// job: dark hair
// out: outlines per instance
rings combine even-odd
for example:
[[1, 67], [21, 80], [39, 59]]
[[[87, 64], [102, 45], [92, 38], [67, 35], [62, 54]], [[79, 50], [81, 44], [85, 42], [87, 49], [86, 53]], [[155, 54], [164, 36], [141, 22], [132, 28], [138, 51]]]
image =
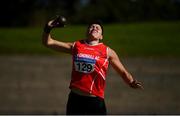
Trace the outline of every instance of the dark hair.
[[96, 24], [100, 25], [100, 26], [102, 30], [102, 36], [103, 34], [103, 29], [104, 31], [103, 27], [102, 22], [101, 20], [97, 20], [90, 22], [88, 26], [88, 29], [92, 24]]

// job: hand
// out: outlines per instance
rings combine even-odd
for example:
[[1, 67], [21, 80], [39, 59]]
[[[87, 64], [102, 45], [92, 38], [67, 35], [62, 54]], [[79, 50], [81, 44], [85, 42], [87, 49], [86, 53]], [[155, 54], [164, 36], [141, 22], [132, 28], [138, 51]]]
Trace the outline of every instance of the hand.
[[56, 27], [65, 27], [66, 22], [66, 18], [62, 16], [57, 16], [57, 18], [48, 22], [45, 26], [44, 29], [45, 34], [46, 33], [50, 33], [51, 30]]
[[139, 82], [136, 80], [134, 80], [134, 81], [130, 83], [130, 87], [137, 89], [144, 89], [141, 82]]
[[58, 16], [57, 14], [57, 18], [51, 22], [51, 26], [54, 27], [65, 27], [66, 22], [66, 18], [62, 16]]

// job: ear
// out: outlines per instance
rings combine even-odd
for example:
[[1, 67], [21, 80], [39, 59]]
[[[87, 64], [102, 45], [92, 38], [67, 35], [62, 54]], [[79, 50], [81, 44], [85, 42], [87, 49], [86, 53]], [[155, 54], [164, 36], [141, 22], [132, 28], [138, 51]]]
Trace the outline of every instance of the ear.
[[103, 35], [101, 35], [99, 39], [102, 40], [103, 39]]

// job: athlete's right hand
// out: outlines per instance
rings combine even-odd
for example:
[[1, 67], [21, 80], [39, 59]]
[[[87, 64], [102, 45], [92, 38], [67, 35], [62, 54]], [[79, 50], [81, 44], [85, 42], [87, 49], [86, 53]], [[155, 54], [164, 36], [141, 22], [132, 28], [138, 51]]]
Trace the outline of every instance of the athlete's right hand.
[[50, 22], [50, 26], [55, 27], [65, 27], [66, 22], [66, 18], [62, 16], [58, 15], [60, 16], [55, 17], [57, 18], [51, 21], [53, 22]]
[[45, 34], [46, 33], [50, 33], [51, 30], [56, 27], [65, 27], [66, 22], [66, 18], [62, 16], [57, 16], [57, 18], [48, 22], [45, 26], [44, 29]]

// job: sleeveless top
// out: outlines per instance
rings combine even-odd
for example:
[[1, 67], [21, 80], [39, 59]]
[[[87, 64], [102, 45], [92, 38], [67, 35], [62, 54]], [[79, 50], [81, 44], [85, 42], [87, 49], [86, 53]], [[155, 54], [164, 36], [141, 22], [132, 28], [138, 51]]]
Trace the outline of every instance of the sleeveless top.
[[72, 64], [73, 62], [71, 77], [70, 89], [73, 88], [77, 88], [84, 92], [94, 95], [99, 97], [104, 98], [104, 93], [106, 76], [109, 62], [108, 59], [108, 55], [107, 53], [108, 47], [102, 43], [100, 43], [97, 45], [91, 45], [87, 44], [84, 40], [80, 40], [75, 42], [73, 47], [72, 50]]

